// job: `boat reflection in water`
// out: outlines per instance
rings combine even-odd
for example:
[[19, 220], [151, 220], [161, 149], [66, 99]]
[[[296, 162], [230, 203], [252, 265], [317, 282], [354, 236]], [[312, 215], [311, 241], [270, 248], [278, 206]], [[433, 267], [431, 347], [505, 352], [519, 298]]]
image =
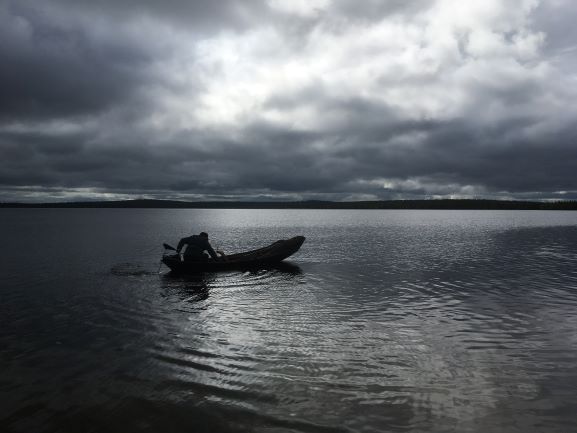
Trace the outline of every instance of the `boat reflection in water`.
[[280, 279], [285, 280], [296, 276], [300, 276], [304, 273], [299, 266], [293, 263], [283, 261], [278, 263], [269, 264], [237, 271], [219, 272], [221, 273], [210, 272], [182, 273], [170, 271], [162, 275], [161, 281], [163, 292], [166, 296], [176, 296], [187, 302], [196, 302], [206, 300], [209, 296], [210, 288], [233, 287], [243, 280], [247, 282], [258, 280], [259, 285], [273, 284]]

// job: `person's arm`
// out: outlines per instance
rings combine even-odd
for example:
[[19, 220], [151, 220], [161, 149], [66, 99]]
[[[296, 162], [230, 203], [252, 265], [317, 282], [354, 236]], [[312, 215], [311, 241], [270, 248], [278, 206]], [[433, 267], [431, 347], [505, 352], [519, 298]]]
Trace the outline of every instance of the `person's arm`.
[[186, 243], [186, 239], [188, 238], [182, 238], [179, 242], [176, 251], [179, 255], [182, 248]]
[[218, 255], [216, 253], [213, 248], [207, 240], [207, 242], [206, 249], [209, 253], [212, 258], [216, 260], [218, 259]]
[[227, 258], [225, 253], [221, 250], [216, 250], [216, 252], [219, 256], [219, 260], [222, 261], [228, 261], [228, 258]]

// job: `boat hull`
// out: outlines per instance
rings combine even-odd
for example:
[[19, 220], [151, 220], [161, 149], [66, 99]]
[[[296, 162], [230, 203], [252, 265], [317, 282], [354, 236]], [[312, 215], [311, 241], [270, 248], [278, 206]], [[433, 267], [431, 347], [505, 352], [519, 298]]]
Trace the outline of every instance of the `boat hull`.
[[238, 269], [251, 269], [270, 266], [278, 263], [297, 252], [305, 241], [305, 237], [301, 236], [297, 236], [290, 239], [284, 240], [280, 240], [266, 247], [251, 251], [227, 256], [223, 259], [216, 260], [210, 259], [206, 261], [198, 262], [183, 261], [179, 255], [163, 255], [162, 262], [173, 271], [171, 272], [180, 273], [214, 272]]

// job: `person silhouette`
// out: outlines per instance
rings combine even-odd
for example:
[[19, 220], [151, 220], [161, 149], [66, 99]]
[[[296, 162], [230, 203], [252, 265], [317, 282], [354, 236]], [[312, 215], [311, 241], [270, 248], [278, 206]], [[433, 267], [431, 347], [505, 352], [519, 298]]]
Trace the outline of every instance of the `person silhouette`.
[[202, 232], [198, 235], [194, 235], [183, 238], [179, 241], [177, 248], [177, 254], [179, 254], [184, 246], [186, 246], [183, 255], [183, 259], [186, 261], [206, 261], [210, 258], [205, 252], [206, 250], [212, 259], [218, 260], [218, 256], [209, 241], [209, 237], [206, 232]]

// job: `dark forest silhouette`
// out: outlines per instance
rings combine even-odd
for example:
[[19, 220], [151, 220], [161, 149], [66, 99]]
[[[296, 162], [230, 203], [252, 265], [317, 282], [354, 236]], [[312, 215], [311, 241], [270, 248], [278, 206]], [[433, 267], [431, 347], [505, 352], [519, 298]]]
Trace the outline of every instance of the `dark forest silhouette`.
[[137, 208], [208, 209], [430, 209], [479, 210], [577, 210], [577, 201], [563, 201], [547, 202], [471, 199], [399, 200], [338, 202], [328, 201], [261, 202], [251, 201], [244, 202], [236, 201], [201, 201], [191, 202], [183, 201], [161, 200], [139, 199], [135, 200], [113, 201], [58, 202], [54, 203], [0, 203], [0, 208]]

